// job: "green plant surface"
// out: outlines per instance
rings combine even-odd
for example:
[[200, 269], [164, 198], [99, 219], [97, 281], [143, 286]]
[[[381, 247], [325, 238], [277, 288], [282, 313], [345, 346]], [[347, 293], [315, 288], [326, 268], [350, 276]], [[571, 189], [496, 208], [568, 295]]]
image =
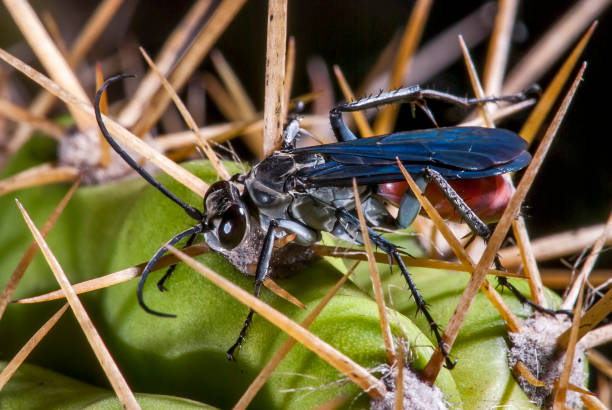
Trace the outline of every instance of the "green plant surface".
[[[113, 351], [120, 365], [139, 389], [151, 389], [167, 393], [173, 392], [223, 407], [231, 406], [285, 339], [281, 332], [262, 318], [256, 315], [244, 347], [238, 354], [236, 363], [228, 362], [224, 353], [233, 343], [248, 312], [247, 308], [183, 265], [179, 266], [167, 284], [168, 292], [160, 293], [155, 285], [164, 271], [152, 274], [145, 289], [144, 298], [151, 307], [159, 311], [179, 314], [176, 319], [159, 318], [145, 313], [135, 301], [136, 285], [134, 281], [106, 290], [103, 305], [108, 332], [113, 334]], [[373, 367], [386, 361], [376, 305], [355, 286], [345, 286], [311, 327], [315, 333], [364, 366]], [[355, 385], [345, 383], [341, 386], [324, 386], [344, 379], [337, 371], [300, 345], [285, 359], [277, 373], [258, 395], [255, 408], [309, 408], [332, 398], [344, 391], [354, 396], [358, 391]], [[176, 205], [166, 200], [154, 200], [161, 195], [152, 189], [143, 193], [134, 204], [117, 239], [117, 249], [114, 253], [111, 269], [119, 269], [147, 259], [170, 237], [193, 224]], [[278, 280], [279, 284], [312, 309], [339, 277], [340, 273], [325, 261], [318, 261], [291, 278]], [[253, 280], [238, 272], [219, 254], [207, 254], [197, 258], [246, 290], [252, 292]], [[306, 316], [306, 312], [264, 290], [262, 299], [299, 322]], [[190, 204], [197, 206], [198, 198], [168, 178], [161, 177], [161, 181], [180, 197], [191, 199]], [[456, 404], [459, 400], [452, 380], [446, 371], [439, 380], [439, 385]], [[401, 325], [410, 340], [426, 339], [406, 318], [402, 318]], [[213, 182], [215, 176], [196, 162], [185, 166], [208, 182]], [[419, 348], [418, 359], [412, 364], [417, 368], [423, 368], [432, 348]], [[164, 375], [156, 380], [151, 380], [151, 374]], [[297, 390], [291, 393], [278, 393], [290, 389]], [[200, 388], [203, 383], [209, 387], [204, 390]]]
[[[166, 285], [168, 292], [159, 292], [155, 284], [164, 272], [153, 272], [145, 288], [144, 297], [149, 306], [159, 311], [177, 314], [177, 319], [155, 317], [144, 312], [136, 301], [137, 279], [82, 297], [91, 316], [131, 386], [137, 391], [187, 397], [225, 408], [234, 404], [264, 364], [286, 339], [285, 335], [257, 314], [243, 349], [237, 353], [237, 362], [228, 362], [224, 353], [234, 341], [249, 310], [181, 263]], [[169, 238], [194, 224], [181, 209], [139, 179], [101, 186], [80, 188], [49, 237], [49, 243], [72, 282], [88, 279], [146, 261]], [[451, 372], [443, 369], [436, 383], [454, 407], [481, 408], [503, 405], [529, 406], [528, 401], [516, 384], [507, 365], [506, 327], [485, 297], [479, 294], [452, 352], [458, 366]], [[312, 331], [362, 365], [371, 368], [386, 361], [376, 305], [361, 289], [369, 289], [366, 264], [362, 264], [360, 278], [344, 286], [312, 326]], [[309, 408], [344, 393], [354, 398], [359, 389], [304, 347], [297, 345], [255, 399], [254, 408]], [[72, 315], [67, 313], [30, 357], [30, 361], [90, 383], [107, 387], [107, 382]], [[65, 184], [25, 190], [0, 198], [1, 221], [10, 221], [9, 228], [0, 230], [1, 279], [4, 283], [32, 239], [13, 201], [18, 196], [39, 227], [67, 189]], [[430, 331], [422, 316], [417, 313], [400, 274], [388, 275], [388, 267], [381, 265], [380, 270], [389, 293], [393, 334], [405, 333], [413, 350], [413, 368], [422, 369], [433, 350]], [[467, 280], [468, 275], [421, 269], [409, 269], [441, 327], [445, 325]], [[53, 302], [33, 306], [11, 305], [0, 323], [1, 358], [7, 360], [63, 302]], [[326, 260], [318, 260], [292, 278], [278, 280], [279, 284], [297, 297], [311, 309], [339, 277], [340, 272]], [[18, 296], [29, 296], [57, 288], [55, 279], [39, 254], [20, 285]], [[209, 253], [196, 258], [251, 293], [254, 280], [240, 273], [219, 254]], [[264, 289], [262, 299], [299, 322], [308, 314]], [[163, 174], [159, 179], [181, 198], [201, 209], [201, 199]], [[216, 181], [216, 175], [204, 160], [184, 165], [209, 183]], [[32, 142], [7, 170], [15, 172], [33, 164], [31, 149], [38, 150]], [[419, 252], [413, 240], [406, 236], [391, 238], [414, 256]], [[513, 298], [503, 294], [511, 307], [522, 316], [528, 313]], [[366, 404], [367, 396], [362, 393], [355, 400], [350, 398], [347, 404], [360, 407]]]
[[[123, 409], [122, 405], [112, 391], [89, 385], [35, 365], [23, 364], [12, 377], [10, 383], [0, 392], [0, 408], [4, 410], [43, 409], [53, 409], [76, 410], [84, 409], [93, 410], [108, 410]], [[200, 409], [211, 409], [212, 407], [190, 400], [177, 397], [136, 393], [136, 399], [143, 409], [152, 410], [173, 408], [177, 410]], [[0, 362], [0, 370], [5, 367], [6, 362]]]
[[[452, 349], [452, 358], [458, 362], [451, 373], [457, 385], [466, 408], [488, 408], [505, 405], [524, 408], [534, 407], [517, 383], [508, 366], [507, 358], [508, 344], [507, 335], [508, 329], [500, 314], [496, 311], [483, 293], [478, 293], [463, 324]], [[447, 324], [469, 279], [469, 275], [463, 272], [450, 272], [438, 270], [408, 267], [422, 295], [429, 305], [432, 315], [443, 329]], [[416, 313], [416, 307], [398, 270], [394, 268], [392, 275], [382, 274], [383, 286], [387, 291], [388, 303], [411, 320], [433, 341], [433, 335], [429, 330], [429, 325], [423, 316]], [[531, 314], [531, 309], [522, 305], [506, 288], [502, 293], [503, 298], [513, 312], [523, 319]], [[363, 265], [356, 271], [356, 280], [362, 288], [366, 288], [368, 272]], [[530, 293], [527, 282], [511, 278], [512, 284], [528, 297]], [[561, 300], [555, 293], [545, 290], [550, 306], [558, 306]], [[395, 243], [402, 244], [406, 242], [406, 235], [390, 235]], [[380, 264], [379, 271], [385, 273], [389, 272], [389, 266]], [[420, 256], [419, 252], [410, 249], [410, 255]], [[495, 278], [489, 277], [492, 287], [496, 286]]]

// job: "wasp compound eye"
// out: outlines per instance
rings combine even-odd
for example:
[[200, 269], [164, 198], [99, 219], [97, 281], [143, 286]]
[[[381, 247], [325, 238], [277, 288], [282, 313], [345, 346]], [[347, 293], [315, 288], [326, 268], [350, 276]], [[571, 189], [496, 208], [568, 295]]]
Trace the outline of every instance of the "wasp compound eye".
[[230, 250], [238, 246], [246, 234], [247, 226], [247, 218], [244, 209], [238, 205], [234, 204], [229, 207], [224, 213], [218, 228], [218, 238], [221, 245], [226, 249]]

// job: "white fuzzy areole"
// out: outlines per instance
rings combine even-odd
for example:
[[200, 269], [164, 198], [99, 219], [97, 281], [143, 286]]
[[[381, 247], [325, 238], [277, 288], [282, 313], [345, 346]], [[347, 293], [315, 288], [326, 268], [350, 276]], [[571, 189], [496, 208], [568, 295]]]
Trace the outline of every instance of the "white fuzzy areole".
[[[83, 171], [83, 182], [86, 184], [97, 184], [119, 180], [131, 176], [136, 177], [137, 175], [132, 169], [113, 149], [109, 147], [111, 160], [109, 166], [105, 168], [99, 166], [101, 153], [100, 146], [100, 136], [97, 128], [93, 128], [85, 132], [79, 132], [64, 136], [58, 145], [58, 163], [65, 165], [71, 165]], [[124, 150], [137, 161], [141, 158], [140, 155], [125, 147]], [[154, 166], [147, 162], [143, 167], [150, 172], [154, 171]]]
[[[520, 385], [528, 396], [532, 400], [540, 407], [550, 408], [554, 399], [551, 395], [554, 383], [560, 376], [566, 356], [564, 351], [560, 354], [557, 349], [557, 340], [560, 335], [571, 326], [571, 322], [566, 315], [559, 314], [554, 317], [549, 315], [536, 314], [525, 321], [520, 333], [509, 333], [510, 340], [512, 345], [508, 355], [509, 366], [513, 369], [518, 361], [523, 362], [536, 378], [546, 383], [544, 387], [537, 387], [530, 384], [521, 375], [517, 378]], [[585, 350], [579, 342], [576, 348], [570, 378], [570, 383], [579, 386], [584, 386], [586, 382], [585, 361]], [[578, 393], [568, 391], [566, 403], [570, 408], [581, 408], [583, 404]]]
[[[403, 409], [428, 410], [441, 410], [448, 409], [448, 405], [441, 390], [435, 385], [431, 386], [423, 382], [411, 368], [406, 365], [403, 370], [403, 387], [404, 391], [403, 404]], [[382, 399], [371, 401], [371, 410], [390, 410], [394, 409], [395, 399], [395, 381], [397, 377], [397, 368], [385, 365], [383, 371], [383, 375], [382, 379], [389, 391]]]

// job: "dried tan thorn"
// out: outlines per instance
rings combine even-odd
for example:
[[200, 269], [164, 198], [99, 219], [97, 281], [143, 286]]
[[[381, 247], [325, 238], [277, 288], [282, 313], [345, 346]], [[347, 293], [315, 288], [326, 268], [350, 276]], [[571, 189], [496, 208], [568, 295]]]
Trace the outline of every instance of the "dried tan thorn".
[[[156, 68], [166, 77], [184, 49], [192, 34], [210, 7], [213, 2], [210, 0], [198, 0], [193, 5], [173, 31], [165, 42], [155, 61]], [[159, 89], [160, 85], [155, 74], [150, 70], [140, 82], [136, 91], [132, 96], [129, 102], [122, 110], [118, 116], [118, 122], [128, 128], [132, 127], [139, 119], [142, 119], [142, 114], [145, 108], [149, 103], [152, 97]]]
[[219, 50], [212, 50], [210, 54], [211, 60], [216, 70], [238, 111], [243, 120], [248, 120], [254, 117], [257, 113], [254, 105], [236, 74], [222, 54]]
[[280, 148], [283, 131], [283, 118], [279, 118], [281, 114], [285, 112], [284, 103], [284, 81], [286, 65], [287, 0], [269, 0], [268, 7], [265, 76], [264, 115], [263, 140], [263, 156], [266, 157], [276, 150]]
[[294, 241], [297, 236], [297, 234], [293, 233], [291, 234], [285, 235], [284, 237], [275, 239], [274, 242], [274, 248], [278, 249], [282, 248], [286, 246], [293, 241]]
[[[211, 139], [219, 143], [229, 140], [242, 134], [249, 134], [255, 132], [260, 132], [263, 128], [263, 120], [260, 118], [248, 122], [238, 121], [231, 123], [209, 126], [200, 128], [200, 132], [206, 140]], [[195, 137], [191, 131], [182, 132], [163, 135], [156, 139], [156, 145], [164, 152], [194, 145], [196, 141]], [[329, 121], [327, 116], [310, 115], [305, 115], [301, 121], [301, 127], [309, 127], [323, 125], [329, 125]]]
[[428, 237], [432, 239], [430, 244], [429, 255], [434, 259], [440, 259], [437, 247], [433, 238], [435, 238], [438, 231], [437, 227], [433, 224], [432, 223], [431, 230], [431, 231]]
[[[119, 271], [89, 280], [74, 284], [73, 288], [76, 294], [81, 294], [90, 292], [101, 289], [107, 288], [114, 285], [119, 284], [140, 276], [145, 264], [141, 264], [134, 267], [127, 268]], [[30, 304], [41, 303], [61, 299], [65, 297], [64, 292], [60, 289], [58, 290], [35, 296], [15, 300], [10, 303], [18, 304]]]
[[[583, 64], [581, 69], [568, 92], [526, 171], [495, 229], [480, 260], [473, 273], [444, 332], [444, 339], [450, 348], [455, 340], [470, 307], [479, 289], [486, 279], [486, 273], [510, 227], [511, 223], [519, 212], [520, 206], [526, 195], [541, 165], [564, 116], [585, 70], [587, 64]], [[422, 374], [425, 380], [432, 381], [437, 377], [444, 360], [441, 351], [438, 347]]]
[[365, 250], [367, 254], [371, 281], [373, 290], [379, 313], [379, 320], [384, 344], [390, 366], [395, 363], [396, 354], [390, 327], [384, 298], [384, 294], [380, 278], [380, 275], [373, 252], [372, 246], [361, 203], [356, 179], [353, 179], [353, 192], [355, 200], [355, 206], [359, 220], [362, 238]]
[[[100, 150], [100, 158], [99, 165], [104, 168], [106, 168], [110, 165], [111, 157], [110, 150], [110, 146], [103, 135], [101, 131], [102, 130], [98, 130]], [[96, 90], [100, 89], [104, 83], [104, 78], [101, 66], [99, 62], [97, 62], [95, 71], [96, 75]], [[108, 100], [106, 90], [102, 95], [100, 101], [100, 110], [102, 114], [108, 114]]]
[[596, 375], [596, 389], [599, 400], [603, 403], [608, 403], [608, 404], [612, 403], [612, 383], [610, 383], [609, 378], [604, 375], [600, 373]]
[[574, 360], [575, 351], [579, 338], [578, 332], [583, 305], [584, 289], [586, 281], [586, 276], [579, 276], [580, 285], [580, 289], [577, 302], [573, 310], [573, 316], [572, 325], [569, 330], [570, 331], [569, 338], [565, 346], [560, 345], [561, 338], [557, 341], [558, 349], [565, 349], [565, 357], [562, 370], [558, 380], [555, 384], [555, 393], [553, 405], [553, 410], [561, 410], [565, 408], [566, 397]]
[[[111, 133], [119, 140], [130, 148], [137, 152], [147, 160], [152, 162], [175, 179], [197, 194], [203, 197], [208, 188], [207, 184], [185, 169], [176, 164], [132, 134], [113, 120], [103, 116], [106, 125]], [[9, 64], [26, 75], [41, 86], [68, 104], [77, 108], [91, 118], [95, 118], [93, 108], [89, 103], [83, 102], [51, 80], [20, 60], [0, 48], [0, 57]]]
[[68, 49], [61, 35], [61, 33], [57, 24], [51, 13], [47, 9], [41, 12], [42, 23], [43, 22], [52, 40], [55, 44], [57, 46], [58, 50], [65, 59], [68, 55]]
[[[169, 81], [172, 85], [174, 89], [180, 91], [212, 46], [223, 32], [243, 5], [246, 0], [223, 0], [215, 10], [204, 26], [183, 57], [176, 65], [169, 77]], [[152, 127], [159, 119], [167, 107], [170, 101], [169, 95], [163, 90], [158, 90], [149, 100], [149, 104], [143, 111], [133, 129], [134, 134], [141, 136], [149, 132]]]
[[[454, 262], [428, 258], [417, 258], [405, 255], [401, 257], [406, 266], [427, 268], [472, 273], [473, 267], [465, 264]], [[334, 246], [318, 245], [314, 245], [312, 249], [320, 256], [327, 256], [338, 257], [353, 260], [367, 260], [367, 255], [362, 251], [347, 250], [339, 249]], [[524, 274], [520, 273], [490, 269], [487, 275], [528, 279]], [[374, 255], [377, 263], [388, 263], [388, 255], [377, 251]]]
[[185, 103], [192, 115], [196, 123], [201, 124], [206, 123], [206, 93], [202, 85], [198, 82], [194, 81], [190, 81], [187, 86], [186, 93], [186, 99]]
[[0, 99], [0, 115], [16, 122], [26, 124], [30, 129], [39, 130], [58, 140], [62, 138], [64, 134], [64, 129], [55, 123], [37, 115], [7, 100]]
[[[411, 176], [405, 169], [399, 160], [396, 157], [398, 165], [416, 198], [418, 199], [422, 207], [446, 240], [461, 263], [473, 269], [474, 263], [471, 258], [448, 226], [443, 220], [435, 208], [428, 199], [421, 191]], [[498, 292], [490, 286], [488, 281], [485, 280], [481, 282], [480, 288], [494, 307], [500, 314], [512, 332], [519, 332], [522, 326], [522, 322], [511, 310]], [[423, 378], [433, 384], [435, 379]], [[450, 352], [451, 343], [448, 347]]]
[[[501, 91], [503, 75], [505, 70], [514, 20], [516, 15], [517, 1], [513, 0], [505, 0], [500, 2], [500, 8], [497, 15], [495, 29], [490, 44], [485, 71], [486, 90], [489, 95], [499, 94]], [[528, 282], [534, 302], [543, 307], [548, 306], [545, 298], [540, 276], [523, 218], [519, 216], [512, 224], [514, 233], [517, 239], [524, 267], [528, 277]], [[497, 111], [495, 104], [486, 104], [481, 111], [484, 121], [491, 128], [493, 124], [489, 117], [489, 111]], [[476, 75], [470, 75], [473, 86], [476, 91], [477, 97], [481, 98], [485, 96], [479, 84]], [[472, 71], [476, 73], [472, 63]]]
[[[362, 138], [367, 138], [373, 136], [373, 131], [370, 126], [363, 112], [359, 111], [353, 111], [352, 115], [358, 128]], [[355, 100], [355, 96], [338, 65], [334, 65], [333, 69], [345, 99], [348, 103]]]
[[581, 344], [587, 349], [593, 348], [607, 343], [612, 342], [612, 323], [604, 325], [590, 331], [581, 339]]
[[71, 67], [77, 66], [83, 59], [97, 39], [107, 26], [109, 22], [123, 3], [124, 0], [103, 0], [97, 7], [91, 17], [90, 17], [74, 42], [67, 58], [68, 62]]
[[[501, 95], [502, 85], [508, 59], [518, 4], [518, 0], [502, 0], [498, 2], [498, 7], [493, 32], [489, 44], [485, 65], [483, 78], [485, 95]], [[496, 111], [493, 107], [490, 111]], [[490, 106], [495, 107], [492, 103]]]
[[[581, 315], [579, 331], [578, 335], [579, 339], [583, 337], [606, 317], [612, 310], [612, 289], [611, 289], [583, 315]], [[559, 338], [558, 343], [560, 347], [565, 347], [569, 342], [569, 334], [566, 330]], [[584, 275], [580, 275], [576, 278], [584, 278]], [[564, 305], [561, 306], [565, 309]]]
[[202, 76], [202, 83], [206, 91], [223, 116], [232, 121], [238, 121], [241, 117], [236, 106], [233, 102], [231, 97], [219, 80], [211, 73], [205, 72]]
[[571, 391], [579, 393], [582, 395], [586, 395], [594, 397], [597, 395], [595, 393], [588, 390], [582, 387], [569, 383], [568, 386], [568, 390]]
[[518, 361], [512, 370], [516, 378], [520, 375], [530, 384], [533, 386], [540, 387], [546, 386], [545, 382], [538, 379], [529, 369], [522, 361]]
[[[405, 74], [403, 80], [403, 84], [416, 84], [426, 82], [445, 70], [462, 56], [456, 45], [456, 39], [459, 34], [463, 35], [469, 47], [474, 48], [489, 36], [492, 26], [484, 22], [483, 17], [492, 15], [495, 11], [496, 5], [491, 2], [484, 2], [481, 6], [475, 9], [468, 15], [444, 30], [422, 46], [414, 58], [410, 68]], [[358, 89], [361, 95], [373, 94], [387, 87], [389, 83], [389, 73], [387, 68], [391, 66], [393, 54], [398, 47], [400, 33], [396, 33], [393, 38], [385, 47], [379, 58]]]
[[[297, 341], [293, 338], [289, 337], [268, 361], [233, 408], [235, 410], [248, 408], [248, 406], [276, 368], [293, 347]], [[315, 307], [301, 323], [301, 326], [307, 329], [319, 315], [324, 308], [335, 295], [354, 271], [360, 262], [358, 261], [353, 266], [326, 294]]]
[[62, 289], [75, 316], [104, 371], [107, 376], [109, 381], [123, 406], [128, 409], [140, 409], [140, 407], [116, 364], [108, 351], [85, 309], [71, 285], [62, 268], [40, 233], [19, 201], [16, 201], [20, 211], [23, 216], [39, 247]]
[[541, 277], [534, 254], [530, 239], [526, 229], [524, 218], [520, 215], [516, 220], [512, 222], [512, 226], [517, 245], [520, 251], [524, 272], [528, 278], [528, 282], [532, 299], [537, 304], [545, 308], [548, 306], [547, 301], [544, 294], [544, 290]]
[[284, 111], [281, 113], [281, 117], [286, 123], [288, 115], [290, 103], [290, 99], [292, 90], [295, 71], [296, 47], [295, 36], [290, 36], [288, 40], [286, 56], [285, 76], [284, 83], [284, 89], [283, 93], [284, 97], [284, 103], [283, 107]]
[[397, 357], [395, 362], [397, 368], [397, 372], [395, 380], [395, 391], [394, 410], [403, 410], [404, 408], [403, 404], [404, 394], [404, 380], [403, 376], [404, 372], [405, 355], [404, 348], [404, 340], [401, 336], [398, 341]]
[[595, 396], [583, 393], [582, 395], [581, 393], [581, 399], [583, 403], [588, 410], [608, 410], [608, 408], [600, 399]]
[[219, 160], [217, 156], [208, 143], [199, 132], [199, 129], [193, 118], [176, 92], [163, 75], [157, 68], [154, 63], [146, 52], [142, 47], [138, 47], [141, 53], [152, 71], [153, 71], [168, 93], [179, 111], [184, 121], [194, 134], [197, 139], [199, 147], [203, 150], [215, 170], [220, 177], [225, 180], [229, 180], [231, 176], [227, 170]]
[[[311, 91], [317, 95], [311, 106], [311, 112], [315, 115], [324, 115], [328, 116], [330, 107], [336, 103], [335, 98], [334, 88], [328, 68], [328, 64], [320, 57], [310, 57], [307, 62], [306, 69]], [[336, 142], [336, 138], [331, 131], [328, 120], [327, 127], [317, 127], [316, 132], [329, 136], [328, 140], [332, 142]], [[353, 117], [348, 117], [349, 122]], [[326, 134], [323, 133], [327, 130]]]
[[[82, 60], [93, 44], [97, 39], [124, 0], [104, 0], [96, 9], [93, 14], [88, 20], [71, 48], [67, 58], [68, 64], [72, 67], [76, 67]], [[30, 112], [35, 115], [40, 116], [45, 116], [52, 106], [56, 97], [42, 90], [34, 99], [30, 106]], [[8, 153], [14, 153], [27, 141], [32, 131], [32, 128], [22, 123], [17, 129], [10, 140], [8, 148]]]
[[520, 91], [531, 85], [546, 72], [575, 40], [610, 4], [610, 0], [583, 0], [578, 2], [563, 15], [538, 41], [522, 59], [515, 65], [513, 70], [508, 75], [504, 84], [502, 94], [512, 94]]
[[[33, 10], [26, 0], [4, 0], [4, 3], [32, 49], [46, 70], [55, 81], [83, 101], [88, 101], [87, 95], [83, 89], [76, 76], [51, 39]], [[74, 107], [70, 105], [68, 107], [75, 122], [80, 131], [85, 132], [94, 127], [95, 122]]]
[[165, 153], [166, 156], [173, 161], [179, 163], [193, 157], [198, 151], [195, 145], [191, 145], [186, 147], [180, 148], [174, 151]]
[[43, 163], [14, 175], [0, 181], [0, 195], [4, 195], [11, 192], [27, 188], [61, 182], [73, 181], [80, 174], [80, 170], [71, 166], [65, 166], [48, 163]]
[[[77, 294], [85, 293], [109, 287], [132, 279], [140, 276], [147, 262], [114, 272], [109, 274], [72, 285], [72, 287]], [[40, 295], [16, 300], [11, 303], [19, 304], [28, 304], [45, 302], [60, 299], [66, 297], [61, 289]], [[182, 250], [190, 256], [197, 256], [209, 252], [210, 248], [203, 243], [198, 243]], [[174, 255], [164, 255], [153, 268], [153, 270], [160, 269], [175, 264], [179, 261]]]
[[586, 356], [590, 364], [594, 366], [597, 370], [606, 375], [607, 377], [612, 378], [612, 361], [605, 355], [593, 349], [586, 350]]
[[203, 276], [244, 304], [287, 333], [339, 371], [347, 376], [373, 398], [381, 398], [385, 392], [385, 388], [382, 382], [371, 375], [363, 368], [346, 356], [284, 315], [236, 285], [172, 246], [166, 246], [169, 250]]
[[[612, 236], [612, 213], [611, 211], [602, 233], [593, 245], [586, 260], [583, 264], [579, 274], [575, 277], [574, 282], [565, 299], [561, 305], [561, 309], [570, 309], [577, 297], [578, 290], [581, 286], [580, 282], [587, 280], [589, 274], [593, 268], [596, 262], [600, 252], [604, 245], [608, 236]], [[592, 326], [596, 325], [598, 323], [592, 323]]]
[[[310, 102], [314, 101], [319, 97], [321, 96], [321, 92], [317, 91], [314, 91], [299, 95], [294, 98], [290, 99], [289, 102], [288, 108], [290, 109], [294, 109], [297, 102], [309, 103]], [[327, 116], [328, 112], [323, 114]], [[312, 118], [315, 115], [311, 115]]]
[[[389, 89], [396, 89], [401, 87], [403, 82], [404, 77], [409, 69], [413, 58], [421, 39], [422, 35], [429, 13], [432, 4], [432, 0], [418, 0], [414, 6], [406, 26], [400, 45], [399, 49], [395, 57], [389, 84]], [[399, 109], [396, 105], [384, 107], [377, 116], [374, 126], [375, 134], [378, 135], [390, 133], [394, 127]]]
[[[222, 143], [237, 137], [249, 129], [253, 129], [259, 124], [259, 129], [261, 129], [263, 124], [262, 120], [255, 120], [250, 122], [242, 122], [238, 121], [233, 123], [214, 125], [200, 128], [200, 132], [206, 140], [212, 140], [218, 143]], [[160, 147], [162, 151], [166, 152], [179, 149], [194, 148], [197, 143], [195, 135], [190, 131], [169, 134], [156, 138], [156, 145]]]
[[334, 397], [328, 401], [317, 406], [312, 409], [315, 410], [333, 410], [337, 409], [342, 408], [345, 403], [349, 400], [350, 396], [343, 394]]
[[[541, 275], [544, 286], [554, 289], [563, 290], [568, 287], [572, 279], [571, 272], [567, 269], [541, 269]], [[589, 283], [594, 286], [600, 286], [612, 277], [612, 269], [594, 269], [589, 276]]]
[[169, 109], [164, 112], [160, 119], [159, 123], [163, 129], [169, 132], [177, 132], [181, 131], [185, 129], [185, 122], [178, 110]]
[[[495, 122], [510, 116], [532, 106], [536, 103], [536, 99], [529, 99], [524, 101], [498, 109], [489, 114], [490, 119]], [[485, 124], [482, 117], [476, 117], [476, 118], [463, 122], [458, 125], [462, 126], [482, 126]]]
[[[0, 295], [0, 319], [1, 319], [19, 283], [33, 259], [38, 251], [38, 246], [35, 241], [32, 241], [17, 265], [6, 284]], [[41, 236], [46, 237], [69, 202], [81, 181], [81, 178], [78, 178], [62, 198], [49, 217], [43, 225], [41, 229]]]
[[367, 95], [376, 93], [387, 88], [390, 81], [390, 72], [396, 51], [399, 47], [399, 42], [401, 38], [401, 29], [397, 29], [393, 35], [379, 54], [376, 61], [362, 80], [357, 89], [359, 95]]
[[[532, 240], [532, 248], [537, 261], [543, 261], [555, 259], [578, 252], [592, 245], [601, 234], [604, 228], [604, 224], [600, 224], [567, 231]], [[502, 249], [499, 253], [501, 259], [504, 266], [509, 267], [517, 267], [522, 263], [519, 248], [515, 246]], [[612, 245], [612, 233], [606, 239], [606, 245]]]
[[264, 286], [270, 290], [278, 296], [287, 301], [302, 309], [306, 309], [306, 306], [296, 297], [283, 288], [279, 285], [272, 279], [270, 277], [266, 277], [263, 282]]
[[[227, 117], [236, 120], [250, 121], [258, 117], [256, 110], [246, 91], [237, 76], [223, 56], [218, 50], [211, 51], [211, 59], [219, 76], [228, 94], [228, 101], [232, 108], [234, 117]], [[255, 154], [257, 158], [262, 158], [262, 132], [248, 134], [243, 140], [251, 151]]]
[[68, 308], [68, 304], [64, 304], [61, 308], [44, 323], [17, 353], [6, 365], [0, 374], [0, 392], [27, 357], [59, 320]]
[[[477, 74], [476, 69], [470, 55], [462, 36], [459, 34], [459, 42], [464, 57], [464, 61], [467, 69], [471, 84], [476, 97], [477, 98], [484, 98], [485, 94]], [[486, 127], [490, 128], [494, 128], [494, 124], [489, 115], [489, 105], [479, 104], [478, 109]]]
[[581, 55], [592, 35], [598, 22], [594, 22], [576, 45], [571, 53], [567, 58], [543, 94], [525, 122], [518, 134], [531, 144], [539, 129], [566, 83], [575, 66], [576, 66]]

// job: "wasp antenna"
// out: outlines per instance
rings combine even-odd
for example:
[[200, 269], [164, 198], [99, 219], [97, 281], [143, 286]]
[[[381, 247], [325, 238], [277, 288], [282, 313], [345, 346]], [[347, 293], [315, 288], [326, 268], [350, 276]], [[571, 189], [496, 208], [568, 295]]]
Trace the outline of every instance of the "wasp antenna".
[[[137, 295], [138, 301], [140, 305], [146, 312], [156, 316], [173, 318], [177, 315], [159, 312], [150, 308], [145, 304], [143, 296], [144, 286], [149, 274], [153, 271], [155, 266], [167, 251], [168, 250], [164, 246], [159, 249], [149, 261], [143, 270], [138, 284]], [[200, 223], [176, 235], [167, 242], [167, 245], [173, 246], [174, 245], [186, 237], [195, 238], [196, 235], [204, 231], [204, 226]], [[187, 243], [191, 242], [190, 238]]]
[[203, 217], [202, 213], [197, 209], [185, 203], [177, 197], [143, 168], [126, 152], [121, 148], [110, 134], [103, 121], [100, 109], [100, 103], [102, 94], [111, 83], [126, 78], [135, 78], [134, 74], [121, 74], [108, 78], [97, 92], [94, 107], [96, 120], [102, 134], [109, 144], [121, 157], [129, 165], [138, 173], [150, 184], [170, 199], [183, 208], [188, 215], [197, 221], [201, 221]]

